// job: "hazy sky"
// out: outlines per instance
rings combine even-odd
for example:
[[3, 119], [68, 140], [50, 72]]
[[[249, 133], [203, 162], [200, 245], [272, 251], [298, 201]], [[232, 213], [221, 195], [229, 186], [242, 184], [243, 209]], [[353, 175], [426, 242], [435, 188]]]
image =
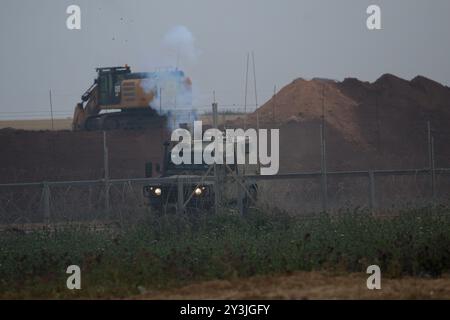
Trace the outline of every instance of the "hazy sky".
[[[260, 104], [272, 95], [274, 86], [282, 87], [296, 78], [324, 77], [341, 80], [349, 76], [372, 81], [387, 72], [409, 79], [421, 74], [445, 84], [450, 85], [450, 0], [339, 0], [191, 0], [187, 1], [163, 0], [73, 0], [69, 1], [53, 0], [2, 0], [0, 12], [0, 118], [49, 117], [49, 89], [52, 89], [54, 109], [57, 116], [70, 116], [82, 93], [93, 83], [96, 67], [129, 64], [134, 71], [151, 71], [158, 67], [176, 66], [177, 54], [165, 45], [163, 39], [169, 30], [177, 25], [185, 26], [194, 36], [195, 57], [180, 54], [179, 65], [193, 80], [195, 98], [194, 105], [210, 105], [213, 89], [220, 105], [242, 105], [244, 100], [245, 61], [247, 52], [255, 52], [258, 99]], [[382, 11], [382, 31], [369, 31], [366, 27], [366, 8], [371, 4], [378, 4]], [[71, 3], [81, 6], [81, 30], [67, 30], [66, 25], [66, 9]], [[254, 91], [249, 89], [249, 103], [254, 104]], [[253, 88], [253, 80], [250, 76], [249, 88]]]

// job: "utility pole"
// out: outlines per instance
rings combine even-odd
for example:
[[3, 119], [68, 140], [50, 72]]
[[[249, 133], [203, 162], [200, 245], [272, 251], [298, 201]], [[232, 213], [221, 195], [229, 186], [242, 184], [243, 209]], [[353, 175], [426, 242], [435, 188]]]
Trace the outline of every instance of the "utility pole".
[[[214, 161], [213, 169], [214, 167], [214, 204], [215, 214], [218, 214], [219, 212], [220, 195], [219, 176], [217, 165]], [[218, 106], [216, 102], [213, 102], [212, 106], [213, 118], [213, 128], [217, 129], [218, 127]], [[216, 147], [215, 152], [217, 152], [217, 148]], [[215, 142], [217, 142], [216, 139]], [[222, 143], [222, 141], [219, 142]]]
[[249, 62], [249, 53], [247, 53], [246, 66], [245, 81], [245, 85], [244, 104], [244, 130], [246, 130], [247, 116], [247, 102], [248, 84], [248, 80]]
[[[259, 119], [258, 100], [257, 90], [256, 77], [256, 72], [255, 63], [254, 52], [252, 52], [252, 60], [253, 68], [254, 86], [255, 100], [256, 110], [255, 108], [256, 115], [257, 139], [259, 144]], [[258, 175], [260, 172], [260, 162], [259, 157], [258, 155], [257, 163]]]
[[255, 60], [254, 56], [254, 52], [252, 52], [252, 58], [253, 68], [254, 84], [255, 98], [256, 110], [258, 107], [258, 101], [257, 90], [256, 77]]
[[327, 184], [327, 180], [326, 145], [326, 133], [325, 110], [325, 86], [323, 83], [322, 90], [322, 123], [320, 127], [321, 149], [321, 169], [322, 177], [321, 181], [322, 189], [322, 208], [325, 213], [328, 208], [328, 201]]
[[321, 125], [320, 127], [321, 149], [321, 171], [322, 177], [321, 181], [322, 195], [322, 209], [325, 213], [326, 212], [328, 208], [328, 203], [327, 182], [327, 176], [326, 155], [326, 148], [325, 129], [324, 125]]
[[276, 101], [276, 85], [274, 85], [273, 103], [273, 111], [272, 115], [273, 119], [273, 125], [275, 125], [275, 117]]
[[326, 85], [322, 84], [322, 125], [324, 129], [325, 127], [325, 86]]

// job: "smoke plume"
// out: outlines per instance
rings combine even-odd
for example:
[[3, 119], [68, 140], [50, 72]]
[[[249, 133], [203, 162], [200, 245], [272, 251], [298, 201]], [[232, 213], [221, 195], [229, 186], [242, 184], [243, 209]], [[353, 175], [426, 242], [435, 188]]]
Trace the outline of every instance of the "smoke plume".
[[190, 78], [185, 76], [184, 72], [178, 69], [167, 69], [149, 73], [148, 73], [146, 78], [140, 83], [145, 92], [153, 91], [155, 98], [150, 102], [150, 106], [160, 114], [168, 117], [168, 126], [172, 129], [178, 128], [180, 123], [186, 123], [191, 124], [197, 117], [196, 113], [193, 109], [192, 104], [192, 87]]
[[192, 33], [188, 28], [184, 26], [180, 25], [173, 27], [164, 35], [163, 42], [164, 46], [174, 53], [176, 54], [177, 60], [182, 59], [187, 59], [189, 63], [195, 62], [200, 53], [195, 46], [195, 39]]

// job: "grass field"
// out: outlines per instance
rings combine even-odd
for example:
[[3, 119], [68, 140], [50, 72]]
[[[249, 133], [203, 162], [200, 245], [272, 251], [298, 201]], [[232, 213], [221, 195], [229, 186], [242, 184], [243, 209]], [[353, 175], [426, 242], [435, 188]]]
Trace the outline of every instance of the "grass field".
[[[264, 278], [272, 292], [299, 283], [299, 277], [288, 278], [299, 273], [319, 279], [318, 285], [324, 282], [323, 271], [336, 277], [335, 287], [331, 281], [322, 297], [328, 298], [333, 287], [338, 294], [348, 282], [352, 293], [342, 296], [351, 298], [368, 297], [354, 290], [355, 284], [364, 288], [365, 271], [369, 265], [376, 264], [380, 266], [383, 278], [396, 287], [403, 277], [415, 277], [417, 281], [429, 278], [444, 278], [450, 270], [450, 211], [446, 208], [424, 208], [419, 210], [409, 210], [389, 218], [376, 218], [363, 211], [346, 212], [336, 215], [321, 214], [313, 218], [258, 212], [253, 212], [245, 217], [226, 214], [214, 216], [148, 216], [137, 224], [99, 230], [80, 227], [61, 227], [57, 230], [45, 229], [24, 233], [12, 230], [0, 234], [0, 298], [131, 298], [173, 297], [182, 292], [183, 287], [216, 281], [235, 283], [240, 293], [235, 297], [243, 297], [248, 286], [256, 280], [263, 289]], [[71, 291], [66, 288], [66, 267], [73, 264], [80, 265], [82, 272], [82, 290]], [[417, 284], [408, 284], [413, 290], [410, 297], [430, 297], [430, 282], [426, 282], [425, 291], [420, 291]], [[321, 298], [320, 293], [299, 292], [295, 297], [303, 295], [313, 298]], [[279, 287], [271, 280], [273, 276], [284, 278], [284, 284]], [[449, 292], [436, 289], [434, 297], [445, 297]], [[349, 277], [347, 282], [338, 277]], [[284, 299], [290, 296], [279, 293]], [[220, 286], [215, 295], [220, 296]]]

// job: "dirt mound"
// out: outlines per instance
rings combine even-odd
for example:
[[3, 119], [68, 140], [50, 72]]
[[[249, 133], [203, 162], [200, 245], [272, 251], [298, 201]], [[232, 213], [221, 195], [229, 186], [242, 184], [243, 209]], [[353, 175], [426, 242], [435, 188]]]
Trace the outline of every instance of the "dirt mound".
[[[300, 163], [303, 168], [317, 168], [320, 161], [320, 125], [324, 117], [329, 167], [337, 169], [353, 168], [422, 167], [428, 166], [427, 157], [427, 121], [431, 123], [435, 140], [436, 160], [438, 166], [450, 166], [450, 137], [448, 128], [450, 123], [450, 88], [419, 75], [410, 81], [386, 73], [373, 83], [364, 82], [354, 78], [348, 78], [341, 82], [323, 79], [306, 80], [299, 78], [283, 88], [255, 112], [247, 117], [248, 126], [256, 126], [257, 113], [260, 127], [280, 128], [281, 139], [280, 143], [281, 153], [282, 170], [287, 171], [298, 168]], [[243, 125], [243, 118], [227, 125]]]
[[[325, 79], [306, 80], [299, 78], [283, 88], [271, 99], [258, 109], [258, 113], [249, 114], [246, 121], [242, 116], [225, 124], [230, 127], [256, 126], [256, 114], [259, 119], [260, 127], [280, 128], [280, 172], [320, 170], [320, 126], [324, 117], [327, 155], [327, 166], [329, 170], [353, 170], [409, 168], [428, 168], [427, 121], [431, 123], [435, 142], [436, 158], [436, 167], [450, 167], [450, 88], [419, 75], [408, 81], [387, 73], [372, 83], [349, 77], [341, 82]], [[103, 177], [103, 134], [99, 132], [43, 131], [27, 131], [2, 128], [0, 132], [0, 183], [24, 181], [97, 179]], [[143, 131], [110, 131], [107, 135], [110, 158], [110, 171], [113, 178], [143, 177], [144, 173], [144, 164], [148, 162], [161, 163], [162, 143], [167, 136], [162, 125], [156, 128]]]
[[294, 299], [450, 299], [450, 277], [445, 277], [434, 279], [419, 278], [383, 279], [382, 290], [368, 290], [366, 284], [368, 275], [355, 273], [346, 275], [340, 274], [333, 275], [321, 272], [296, 272], [288, 275], [260, 276], [245, 279], [223, 280], [218, 280], [192, 284], [181, 288], [152, 292], [146, 292], [132, 299], [144, 299], [148, 300], [159, 299], [195, 300], [200, 299]]

